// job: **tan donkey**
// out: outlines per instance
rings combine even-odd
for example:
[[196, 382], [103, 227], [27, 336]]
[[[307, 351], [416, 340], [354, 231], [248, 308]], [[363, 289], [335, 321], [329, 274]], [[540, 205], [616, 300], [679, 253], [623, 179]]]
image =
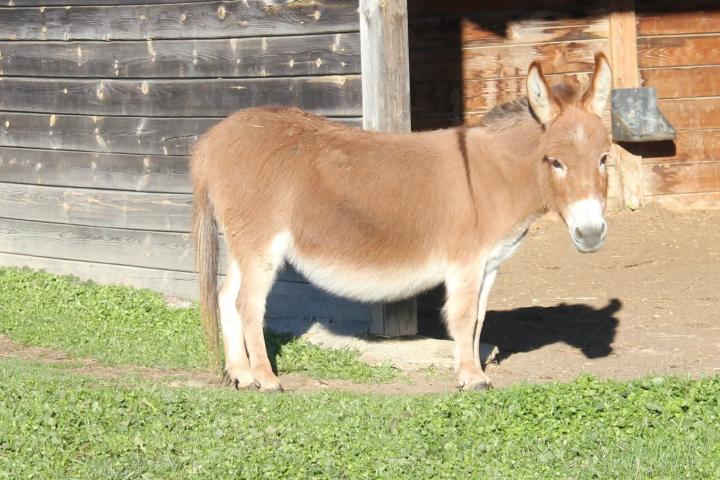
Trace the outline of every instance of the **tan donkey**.
[[[238, 388], [258, 386], [262, 392], [282, 390], [268, 360], [263, 333], [266, 299], [279, 268], [287, 261], [313, 283], [337, 295], [372, 303], [406, 298], [443, 282], [446, 287], [445, 320], [455, 344], [455, 363], [460, 385], [466, 390], [487, 388], [490, 383], [480, 364], [479, 341], [489, 293], [500, 265], [516, 250], [531, 223], [548, 211], [560, 213], [578, 250], [591, 253], [603, 244], [608, 228], [603, 215], [607, 192], [608, 134], [601, 119], [611, 87], [611, 71], [605, 56], [598, 54], [592, 83], [584, 95], [569, 83], [550, 88], [536, 62], [531, 65], [526, 81], [528, 97], [492, 109], [477, 127], [404, 134], [369, 132], [343, 126], [292, 108], [256, 108], [239, 111], [212, 128], [196, 145], [191, 161], [194, 190], [194, 230], [205, 328], [216, 360], [218, 342], [218, 313], [223, 336], [226, 378]], [[216, 219], [223, 225], [229, 253], [227, 275], [217, 295], [218, 252]]]

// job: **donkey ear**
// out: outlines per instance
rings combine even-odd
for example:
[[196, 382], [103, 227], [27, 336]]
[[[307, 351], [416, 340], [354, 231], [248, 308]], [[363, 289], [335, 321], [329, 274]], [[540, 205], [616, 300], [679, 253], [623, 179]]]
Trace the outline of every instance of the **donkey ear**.
[[560, 109], [557, 101], [552, 94], [548, 85], [542, 73], [542, 71], [538, 62], [533, 62], [529, 69], [526, 84], [528, 99], [531, 108], [536, 117], [545, 128], [549, 124], [560, 114]]
[[583, 106], [586, 110], [599, 116], [603, 114], [612, 86], [612, 72], [608, 61], [604, 54], [598, 53], [595, 57], [595, 68], [591, 85], [584, 95], [582, 101]]

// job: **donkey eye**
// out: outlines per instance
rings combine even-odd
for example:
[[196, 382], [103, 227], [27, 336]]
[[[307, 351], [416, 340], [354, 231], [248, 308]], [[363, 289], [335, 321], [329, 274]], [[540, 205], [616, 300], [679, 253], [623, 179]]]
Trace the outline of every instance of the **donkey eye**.
[[600, 158], [599, 165], [601, 168], [606, 166], [606, 163], [609, 156], [609, 153], [604, 153]]

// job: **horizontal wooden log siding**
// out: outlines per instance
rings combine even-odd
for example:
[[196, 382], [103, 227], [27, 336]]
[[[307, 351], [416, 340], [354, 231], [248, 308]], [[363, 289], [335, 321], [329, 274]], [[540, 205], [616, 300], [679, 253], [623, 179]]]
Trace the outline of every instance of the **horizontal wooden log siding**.
[[643, 181], [648, 201], [672, 207], [720, 207], [720, 80], [720, 13], [717, 2], [697, 2], [698, 10], [676, 12], [672, 2], [638, 0], [638, 62], [644, 85], [657, 88], [660, 108], [678, 132], [675, 142], [643, 145], [638, 148], [644, 159]]
[[516, 1], [494, 5], [468, 1], [452, 2], [446, 14], [439, 12], [437, 8], [424, 1], [410, 6], [410, 35], [413, 127], [417, 129], [433, 128], [442, 125], [472, 122], [495, 105], [522, 96], [524, 88], [524, 76], [532, 60], [540, 60], [547, 74], [585, 74], [592, 71], [594, 53], [606, 48], [608, 35], [607, 2], [596, 0], [580, 6], [575, 2], [561, 1], [530, 6], [530, 2]]
[[[13, 6], [0, 5], [0, 265], [29, 266], [111, 283], [124, 283], [195, 298], [197, 289], [189, 240], [192, 203], [187, 157], [198, 136], [231, 112], [249, 106], [269, 104], [295, 105], [356, 127], [362, 124], [359, 27], [356, 1], [338, 0], [323, 2], [291, 1], [273, 4], [260, 1], [151, 0], [119, 2], [100, 0], [14, 0]], [[359, 321], [370, 319], [369, 307], [329, 296], [312, 287], [290, 268], [281, 273], [269, 305], [269, 317]]]

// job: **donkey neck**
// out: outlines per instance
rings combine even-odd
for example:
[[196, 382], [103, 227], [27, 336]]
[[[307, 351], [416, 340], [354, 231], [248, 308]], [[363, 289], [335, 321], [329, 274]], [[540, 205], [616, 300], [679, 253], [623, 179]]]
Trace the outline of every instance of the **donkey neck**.
[[475, 201], [478, 209], [478, 215], [484, 214], [492, 216], [492, 222], [498, 225], [499, 229], [510, 230], [520, 225], [526, 225], [547, 211], [540, 178], [542, 129], [529, 114], [500, 121], [489, 126], [481, 126], [468, 129], [466, 136], [468, 157], [471, 163], [470, 173], [474, 184], [486, 186], [477, 189]]

